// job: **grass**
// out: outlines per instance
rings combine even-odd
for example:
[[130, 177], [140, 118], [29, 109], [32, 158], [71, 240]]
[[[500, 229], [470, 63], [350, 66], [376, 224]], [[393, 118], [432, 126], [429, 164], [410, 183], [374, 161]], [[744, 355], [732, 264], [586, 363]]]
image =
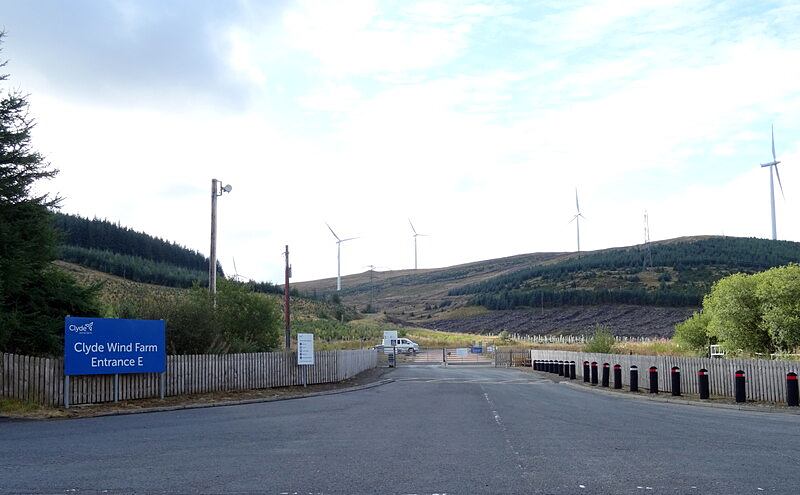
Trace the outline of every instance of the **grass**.
[[1, 398], [0, 401], [0, 414], [16, 415], [34, 412], [40, 410], [40, 406], [34, 403], [12, 399]]

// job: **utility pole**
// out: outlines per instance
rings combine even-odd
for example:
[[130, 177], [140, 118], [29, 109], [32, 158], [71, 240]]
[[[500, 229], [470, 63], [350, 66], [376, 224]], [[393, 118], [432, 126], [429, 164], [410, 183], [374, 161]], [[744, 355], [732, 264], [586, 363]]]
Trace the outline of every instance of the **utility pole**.
[[216, 249], [217, 227], [217, 197], [222, 195], [225, 191], [229, 193], [232, 189], [231, 185], [220, 186], [221, 181], [212, 178], [211, 201], [211, 237], [209, 263], [209, 291], [212, 297], [215, 298], [216, 290], [216, 270], [217, 260]]
[[290, 311], [289, 280], [291, 276], [291, 266], [289, 263], [289, 255], [288, 244], [285, 247], [285, 274], [284, 297], [285, 328], [285, 347], [287, 351], [291, 349]]

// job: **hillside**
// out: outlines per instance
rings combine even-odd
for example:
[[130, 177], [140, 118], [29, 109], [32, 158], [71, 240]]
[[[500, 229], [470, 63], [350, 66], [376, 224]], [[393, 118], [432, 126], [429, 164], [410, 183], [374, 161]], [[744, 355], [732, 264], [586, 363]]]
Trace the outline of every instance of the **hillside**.
[[[60, 269], [75, 277], [81, 285], [87, 286], [93, 284], [100, 283], [101, 287], [99, 297], [102, 304], [113, 313], [114, 309], [123, 299], [134, 299], [146, 297], [173, 297], [182, 293], [187, 289], [131, 281], [117, 276], [63, 261], [57, 261], [53, 263]], [[352, 308], [323, 301], [318, 301], [300, 297], [294, 297], [290, 299], [293, 320], [340, 319], [343, 314], [345, 320], [351, 320], [359, 317], [358, 313]], [[271, 299], [283, 309], [283, 299], [280, 295], [267, 293], [262, 296]]]
[[[651, 243], [649, 247], [640, 245], [580, 253], [534, 253], [437, 269], [364, 273], [343, 277], [340, 296], [345, 304], [381, 311], [400, 322], [450, 331], [494, 332], [506, 330], [522, 333], [586, 333], [597, 323], [608, 324], [620, 335], [669, 335], [674, 324], [684, 319], [700, 306], [702, 299], [716, 280], [733, 273], [741, 272], [750, 273], [800, 260], [800, 243], [747, 238], [704, 236], [673, 239]], [[335, 292], [335, 278], [294, 284], [299, 290], [319, 296], [329, 296]]]

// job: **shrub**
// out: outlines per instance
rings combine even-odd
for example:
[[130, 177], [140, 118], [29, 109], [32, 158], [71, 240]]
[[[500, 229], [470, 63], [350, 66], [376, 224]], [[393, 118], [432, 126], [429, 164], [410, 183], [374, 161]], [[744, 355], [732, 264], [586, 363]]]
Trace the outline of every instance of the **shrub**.
[[153, 297], [122, 303], [118, 309], [118, 316], [123, 318], [164, 319], [166, 323], [168, 353], [175, 354], [235, 353], [246, 352], [266, 352], [278, 348], [280, 341], [280, 313], [273, 301], [253, 292], [244, 285], [232, 283], [226, 280], [219, 280], [216, 301], [216, 308], [206, 288], [195, 286], [186, 293], [171, 298]]
[[612, 353], [614, 347], [616, 342], [610, 327], [598, 324], [595, 327], [594, 333], [590, 340], [585, 344], [584, 349], [585, 352], [596, 353]]
[[692, 317], [685, 321], [676, 325], [675, 328], [674, 340], [680, 345], [690, 349], [696, 350], [705, 349], [709, 342], [707, 330], [709, 319], [708, 314], [703, 312], [695, 312]]

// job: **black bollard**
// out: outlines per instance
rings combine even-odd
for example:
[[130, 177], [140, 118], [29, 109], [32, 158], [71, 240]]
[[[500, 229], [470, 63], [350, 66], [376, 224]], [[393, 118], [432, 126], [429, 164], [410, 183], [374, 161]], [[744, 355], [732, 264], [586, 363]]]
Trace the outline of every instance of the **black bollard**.
[[800, 394], [798, 388], [798, 375], [793, 372], [789, 372], [786, 377], [787, 387], [787, 406], [792, 407], [797, 407], [800, 402]]
[[563, 377], [564, 375], [564, 362], [562, 361], [558, 361], [557, 370], [558, 368], [558, 375]]
[[576, 379], [576, 365], [575, 361], [570, 361], [569, 367], [570, 369], [569, 374], [569, 378], [572, 380]]
[[605, 363], [603, 364], [602, 375], [602, 379], [601, 386], [606, 388], [609, 387], [609, 379], [610, 367], [609, 363]]
[[630, 368], [630, 392], [638, 392], [638, 367], [633, 364]]
[[671, 391], [672, 396], [681, 396], [680, 370], [679, 367], [676, 366], [671, 368], [671, 377], [672, 393]]
[[592, 362], [591, 365], [591, 384], [593, 385], [597, 385], [598, 383], [598, 373], [597, 362]]
[[590, 366], [588, 361], [584, 361], [583, 364], [583, 381], [588, 383], [590, 379]]
[[536, 371], [540, 370], [539, 369], [539, 360], [534, 360], [533, 365], [533, 369]]
[[657, 367], [653, 366], [649, 368], [649, 393], [654, 394], [658, 394], [658, 374]]
[[550, 365], [550, 373], [553, 374], [557, 373], [557, 371], [556, 367], [557, 363], [555, 360], [551, 360]]
[[615, 364], [613, 368], [614, 370], [614, 389], [621, 389], [622, 387], [621, 369], [621, 365], [617, 364]]
[[710, 395], [708, 372], [705, 368], [698, 370], [698, 386], [701, 399], [709, 399]]
[[746, 402], [746, 394], [745, 385], [746, 381], [745, 372], [741, 370], [737, 370], [735, 373], [735, 401], [738, 403], [742, 403]]

